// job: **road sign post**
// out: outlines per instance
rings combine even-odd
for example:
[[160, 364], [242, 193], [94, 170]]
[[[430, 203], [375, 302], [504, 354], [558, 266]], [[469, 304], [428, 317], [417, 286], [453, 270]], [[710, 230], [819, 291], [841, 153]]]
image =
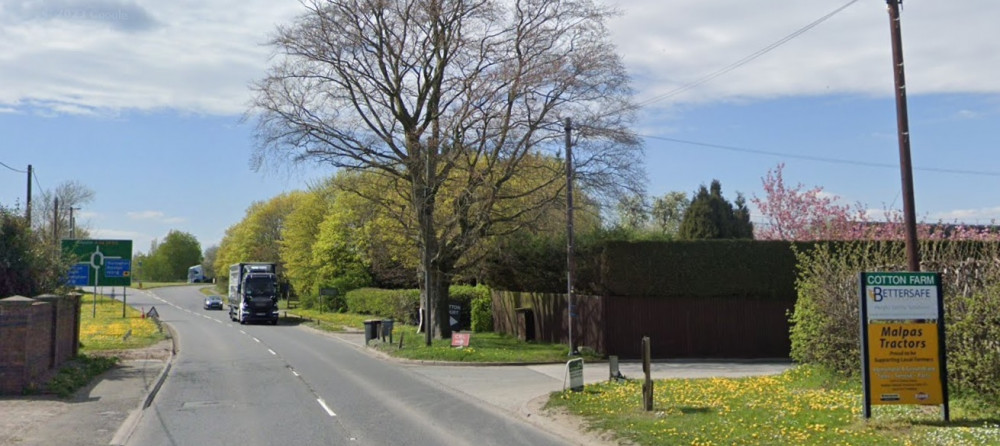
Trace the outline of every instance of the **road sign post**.
[[68, 286], [94, 286], [94, 295], [92, 311], [92, 316], [96, 318], [96, 298], [98, 286], [119, 286], [126, 287], [131, 285], [131, 274], [132, 240], [125, 240], [62, 239], [62, 250], [66, 256], [77, 260], [76, 264], [71, 267], [67, 279]]

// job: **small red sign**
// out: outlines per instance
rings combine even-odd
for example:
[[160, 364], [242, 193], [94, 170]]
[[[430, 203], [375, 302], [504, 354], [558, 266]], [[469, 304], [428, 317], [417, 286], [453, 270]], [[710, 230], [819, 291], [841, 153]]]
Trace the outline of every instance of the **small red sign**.
[[452, 333], [451, 342], [451, 347], [468, 347], [469, 345], [471, 334], [469, 333]]

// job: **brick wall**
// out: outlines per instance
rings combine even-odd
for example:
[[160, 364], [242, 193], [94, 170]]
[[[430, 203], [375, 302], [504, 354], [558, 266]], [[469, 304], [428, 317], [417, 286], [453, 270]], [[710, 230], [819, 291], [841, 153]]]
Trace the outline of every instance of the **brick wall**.
[[75, 357], [78, 351], [79, 327], [79, 295], [63, 296], [45, 295], [34, 299], [18, 296], [0, 299], [0, 394], [16, 394], [41, 385], [56, 371], [61, 364]]

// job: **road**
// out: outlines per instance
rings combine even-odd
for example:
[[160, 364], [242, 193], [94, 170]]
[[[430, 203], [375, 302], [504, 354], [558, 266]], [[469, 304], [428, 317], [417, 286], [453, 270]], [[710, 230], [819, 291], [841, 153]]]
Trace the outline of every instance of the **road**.
[[440, 385], [433, 380], [398, 365], [373, 358], [344, 343], [293, 325], [241, 325], [229, 321], [226, 311], [204, 311], [198, 286], [161, 288], [128, 297], [130, 305], [146, 307], [155, 305], [161, 320], [174, 327], [180, 349], [169, 374], [152, 405], [144, 413], [128, 441], [129, 445], [184, 445], [201, 444], [254, 446], [285, 444], [308, 445], [562, 445], [571, 444], [497, 408]]

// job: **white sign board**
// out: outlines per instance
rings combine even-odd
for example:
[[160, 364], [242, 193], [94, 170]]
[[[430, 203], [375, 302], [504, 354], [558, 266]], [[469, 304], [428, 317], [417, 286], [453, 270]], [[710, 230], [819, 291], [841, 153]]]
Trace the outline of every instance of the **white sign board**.
[[877, 320], [936, 320], [938, 316], [938, 287], [933, 276], [929, 274], [872, 273], [866, 275], [864, 285], [867, 302], [867, 317], [868, 321]]
[[583, 378], [584, 361], [581, 357], [567, 361], [567, 367], [570, 380], [570, 388], [574, 391], [582, 391], [584, 387], [584, 376]]

